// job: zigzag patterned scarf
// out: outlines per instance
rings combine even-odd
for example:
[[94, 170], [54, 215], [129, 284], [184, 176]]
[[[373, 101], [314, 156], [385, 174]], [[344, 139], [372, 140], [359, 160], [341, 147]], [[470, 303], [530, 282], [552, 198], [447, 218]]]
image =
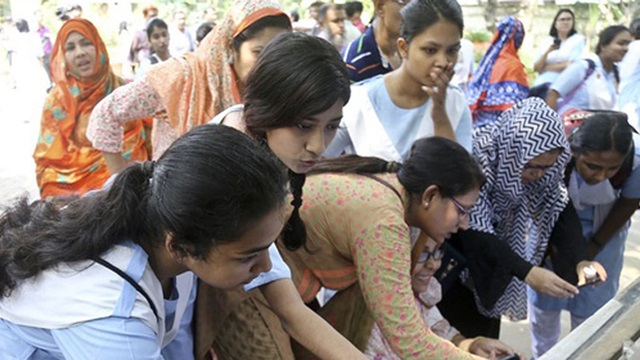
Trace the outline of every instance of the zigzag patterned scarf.
[[[568, 202], [568, 192], [562, 180], [563, 171], [570, 158], [569, 146], [562, 123], [556, 112], [549, 108], [541, 99], [530, 98], [522, 101], [503, 113], [495, 123], [476, 129], [474, 135], [473, 152], [477, 157], [487, 177], [487, 182], [481, 191], [479, 202], [472, 210], [470, 220], [472, 229], [495, 234], [500, 239], [508, 242], [511, 248], [525, 260], [535, 265], [540, 264], [546, 250], [549, 239], [556, 221]], [[526, 319], [527, 311], [526, 287], [523, 281], [513, 278], [494, 308], [489, 311], [480, 307], [482, 312], [491, 317], [506, 315], [514, 320]], [[546, 152], [558, 148], [562, 151], [556, 163], [541, 179], [529, 184], [523, 184], [521, 179], [525, 164], [533, 158]]]

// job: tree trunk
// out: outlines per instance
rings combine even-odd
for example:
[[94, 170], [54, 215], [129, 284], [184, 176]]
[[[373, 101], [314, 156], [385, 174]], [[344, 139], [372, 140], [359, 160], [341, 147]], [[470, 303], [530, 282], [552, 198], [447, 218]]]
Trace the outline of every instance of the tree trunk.
[[497, 0], [487, 0], [486, 4], [485, 5], [484, 17], [486, 25], [487, 30], [489, 30], [492, 34], [495, 30], [496, 26], [496, 16]]

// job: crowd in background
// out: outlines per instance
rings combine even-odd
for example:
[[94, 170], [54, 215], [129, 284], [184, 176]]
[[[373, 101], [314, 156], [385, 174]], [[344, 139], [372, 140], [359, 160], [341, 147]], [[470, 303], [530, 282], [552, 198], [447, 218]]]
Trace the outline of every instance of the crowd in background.
[[[640, 203], [640, 98], [640, 21], [604, 28], [592, 53], [587, 47], [571, 8], [561, 9], [550, 22], [549, 36], [533, 65], [538, 75], [531, 85], [518, 51], [526, 35], [522, 22], [512, 15], [500, 20], [482, 60], [475, 64], [470, 42], [464, 39], [464, 15], [456, 0], [374, 0], [372, 21], [362, 22], [363, 3], [311, 3], [308, 20], [284, 11], [276, 0], [242, 0], [221, 19], [208, 7], [198, 24], [187, 24], [188, 13], [179, 8], [162, 20], [155, 5], [141, 7], [144, 26], [132, 31], [126, 54], [110, 54], [97, 25], [84, 18], [80, 5], [59, 10], [61, 25], [55, 36], [40, 22], [32, 32], [26, 20], [7, 20], [2, 32], [16, 92], [28, 83], [46, 94], [34, 158], [41, 200], [30, 205], [24, 198], [3, 213], [0, 224], [0, 357], [75, 358], [188, 358], [377, 359], [436, 358], [441, 359], [522, 358], [515, 349], [499, 341], [501, 316], [531, 320], [532, 355], [539, 358], [559, 341], [560, 311], [570, 311], [572, 329], [583, 323], [617, 293], [630, 220]], [[118, 73], [112, 65], [115, 56], [127, 59]]]

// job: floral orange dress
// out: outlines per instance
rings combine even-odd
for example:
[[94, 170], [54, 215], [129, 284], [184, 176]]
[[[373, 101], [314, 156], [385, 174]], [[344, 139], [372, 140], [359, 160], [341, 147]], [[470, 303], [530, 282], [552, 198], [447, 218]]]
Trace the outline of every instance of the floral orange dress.
[[[100, 188], [111, 175], [100, 152], [93, 147], [85, 135], [90, 115], [96, 104], [115, 89], [123, 84], [123, 80], [113, 73], [109, 64], [109, 58], [105, 45], [93, 24], [86, 19], [73, 19], [64, 23], [58, 34], [51, 57], [51, 75], [55, 85], [46, 98], [43, 111], [39, 138], [33, 155], [36, 165], [36, 177], [42, 198], [54, 196], [82, 195], [88, 191]], [[78, 32], [92, 42], [96, 51], [96, 60], [94, 66], [94, 75], [90, 78], [81, 80], [69, 74], [66, 68], [64, 49], [67, 38], [71, 32]], [[146, 137], [143, 120], [139, 118], [126, 125], [123, 131], [124, 155], [126, 161], [147, 161], [147, 152], [145, 146]]]

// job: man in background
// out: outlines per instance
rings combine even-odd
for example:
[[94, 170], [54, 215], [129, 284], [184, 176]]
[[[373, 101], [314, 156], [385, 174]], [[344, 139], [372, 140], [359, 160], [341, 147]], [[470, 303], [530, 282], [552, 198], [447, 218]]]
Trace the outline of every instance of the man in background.
[[174, 23], [170, 30], [171, 44], [170, 52], [173, 57], [179, 56], [187, 52], [193, 51], [195, 48], [195, 42], [191, 34], [187, 29], [186, 24], [186, 13], [180, 9], [173, 13]]
[[342, 50], [342, 49], [346, 43], [345, 38], [345, 21], [346, 17], [343, 6], [340, 4], [325, 4], [320, 10], [318, 18], [318, 23], [320, 27], [320, 31], [317, 36], [326, 40], [335, 46], [338, 51]]

